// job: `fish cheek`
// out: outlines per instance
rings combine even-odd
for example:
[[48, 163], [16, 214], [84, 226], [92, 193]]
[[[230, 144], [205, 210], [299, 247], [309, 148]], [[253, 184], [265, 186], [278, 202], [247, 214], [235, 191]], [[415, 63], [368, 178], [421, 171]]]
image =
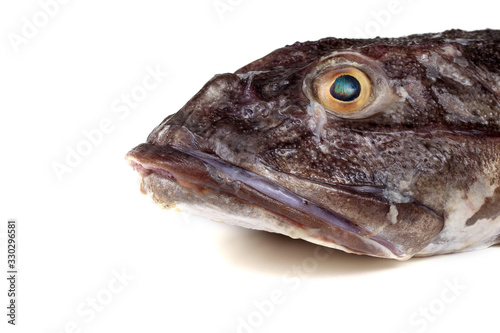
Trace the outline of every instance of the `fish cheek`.
[[387, 220], [391, 220], [391, 210], [397, 210], [397, 216], [392, 222], [381, 229], [378, 235], [394, 244], [396, 248], [404, 252], [406, 258], [416, 255], [439, 235], [444, 226], [444, 219], [425, 207], [412, 203], [401, 203], [391, 205]]
[[396, 259], [405, 260], [410, 258], [419, 252], [435, 239], [443, 228], [444, 224], [443, 218], [430, 209], [414, 202], [402, 203], [392, 203], [381, 197], [376, 188], [366, 189], [364, 193], [355, 187], [330, 185], [319, 182], [304, 182], [304, 178], [298, 178], [288, 173], [281, 173], [268, 171], [268, 176], [277, 184], [284, 187], [297, 194], [309, 202], [342, 216], [358, 226], [362, 230], [358, 235], [346, 234], [339, 239], [340, 235], [329, 235], [339, 231], [328, 228], [328, 220], [323, 221], [325, 226], [320, 230], [325, 238], [341, 240], [338, 244], [357, 253], [386, 257], [372, 248], [359, 246], [359, 238], [363, 238], [367, 247], [373, 241], [383, 246], [393, 253]]
[[383, 245], [389, 249], [401, 260], [406, 260], [417, 254], [436, 238], [444, 227], [444, 219], [431, 210], [424, 206], [413, 203], [391, 203], [364, 195], [356, 195], [339, 193], [335, 195], [339, 198], [333, 202], [341, 202], [341, 206], [336, 209], [352, 220], [367, 230], [369, 234], [365, 236]]

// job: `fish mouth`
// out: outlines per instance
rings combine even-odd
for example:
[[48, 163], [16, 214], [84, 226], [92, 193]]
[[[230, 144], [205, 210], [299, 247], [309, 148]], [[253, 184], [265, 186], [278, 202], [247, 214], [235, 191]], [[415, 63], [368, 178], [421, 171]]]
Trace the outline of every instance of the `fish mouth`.
[[266, 212], [259, 217], [273, 217], [273, 221], [265, 227], [262, 223], [244, 225], [247, 227], [286, 234], [294, 238], [302, 238], [314, 243], [343, 250], [348, 252], [386, 258], [405, 259], [405, 254], [400, 251], [390, 242], [376, 235], [372, 235], [370, 231], [346, 217], [309, 201], [264, 177], [226, 162], [212, 155], [194, 150], [189, 151], [169, 146], [161, 146], [145, 143], [131, 150], [126, 156], [126, 160], [141, 176], [141, 192], [150, 195], [155, 202], [166, 208], [172, 208], [183, 201], [191, 200], [195, 202], [210, 201], [217, 207], [224, 203], [226, 209], [239, 209], [243, 206]]

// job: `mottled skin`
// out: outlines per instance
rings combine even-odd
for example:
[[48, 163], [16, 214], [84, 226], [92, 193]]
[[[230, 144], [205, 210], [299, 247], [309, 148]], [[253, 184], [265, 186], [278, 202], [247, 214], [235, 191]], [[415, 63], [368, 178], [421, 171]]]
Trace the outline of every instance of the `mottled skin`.
[[[233, 222], [248, 227], [279, 232], [350, 252], [405, 260], [412, 256], [453, 252], [489, 246], [500, 241], [500, 31], [488, 30], [469, 32], [452, 30], [437, 34], [416, 35], [400, 38], [381, 38], [362, 40], [328, 38], [313, 42], [299, 43], [279, 49], [231, 74], [216, 75], [177, 113], [164, 120], [150, 135], [146, 144], [140, 145], [128, 154], [129, 162], [144, 175], [142, 188], [164, 207], [191, 203], [194, 209], [213, 212], [219, 209], [214, 218], [228, 222], [242, 214], [257, 222]], [[311, 98], [309, 82], [316, 70], [332, 58], [370, 72], [373, 85], [386, 87], [376, 93], [379, 104], [356, 119], [339, 117]], [[219, 166], [201, 159], [199, 152], [260, 176], [304, 199], [304, 206], [290, 204], [254, 188], [251, 181], [236, 180]], [[312, 205], [346, 220], [355, 230], [348, 230], [325, 219], [309, 216], [306, 205]]]

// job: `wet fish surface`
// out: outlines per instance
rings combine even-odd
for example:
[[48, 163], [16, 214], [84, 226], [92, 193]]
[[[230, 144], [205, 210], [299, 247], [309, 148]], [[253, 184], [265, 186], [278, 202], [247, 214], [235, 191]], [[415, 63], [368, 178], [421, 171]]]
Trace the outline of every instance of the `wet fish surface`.
[[500, 30], [477, 31], [451, 30], [436, 34], [423, 34], [397, 38], [351, 39], [326, 38], [315, 42], [296, 43], [279, 49], [233, 73], [216, 75], [178, 112], [169, 116], [155, 128], [144, 143], [131, 150], [126, 157], [129, 164], [140, 173], [142, 191], [163, 208], [179, 207], [223, 222], [282, 234], [352, 253], [404, 260], [416, 257], [486, 248], [500, 241]]

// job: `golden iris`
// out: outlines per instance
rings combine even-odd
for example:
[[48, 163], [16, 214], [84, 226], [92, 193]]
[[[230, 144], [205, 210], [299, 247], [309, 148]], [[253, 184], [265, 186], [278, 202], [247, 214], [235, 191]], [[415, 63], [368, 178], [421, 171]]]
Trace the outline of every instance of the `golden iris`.
[[345, 68], [337, 68], [324, 71], [315, 78], [313, 85], [316, 98], [324, 107], [336, 113], [343, 114], [353, 114], [362, 109], [370, 100], [372, 92], [370, 79], [364, 72], [354, 67], [349, 67]]

